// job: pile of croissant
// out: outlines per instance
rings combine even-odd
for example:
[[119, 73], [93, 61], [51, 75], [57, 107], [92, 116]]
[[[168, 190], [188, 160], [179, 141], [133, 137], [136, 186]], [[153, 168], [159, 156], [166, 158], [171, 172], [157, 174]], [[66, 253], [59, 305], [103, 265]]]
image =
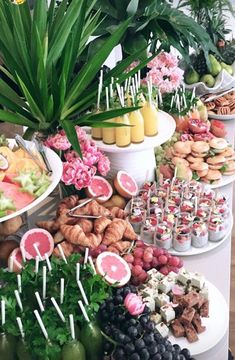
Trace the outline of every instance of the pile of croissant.
[[[106, 208], [94, 200], [83, 206], [77, 209], [72, 213], [75, 215], [85, 215], [102, 216], [96, 219], [78, 218], [69, 216], [69, 211], [84, 201], [86, 199], [80, 200], [77, 195], [72, 195], [63, 199], [58, 206], [56, 217], [52, 220], [37, 222], [37, 226], [47, 230], [53, 235], [55, 243], [56, 244], [60, 243], [66, 257], [77, 251], [79, 247], [88, 247], [91, 249], [96, 249], [100, 244], [107, 245], [107, 251], [114, 252], [120, 254], [127, 250], [131, 246], [131, 242], [138, 238], [131, 225], [126, 219], [126, 214], [124, 210], [117, 207], [113, 207], [109, 209]], [[54, 255], [60, 257], [61, 255], [59, 250], [56, 246], [54, 250]]]

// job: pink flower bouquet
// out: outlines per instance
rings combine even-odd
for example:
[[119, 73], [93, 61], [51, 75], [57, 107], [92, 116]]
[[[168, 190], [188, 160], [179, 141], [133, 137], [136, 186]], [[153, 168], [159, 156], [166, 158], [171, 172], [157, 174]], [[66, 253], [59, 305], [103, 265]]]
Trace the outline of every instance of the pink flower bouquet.
[[89, 186], [94, 176], [98, 172], [101, 176], [106, 176], [110, 168], [110, 162], [107, 156], [104, 155], [97, 147], [95, 142], [87, 138], [87, 134], [84, 130], [77, 126], [76, 129], [77, 134], [80, 145], [83, 158], [71, 148], [71, 144], [67, 138], [65, 132], [62, 130], [57, 133], [57, 134], [49, 136], [44, 143], [47, 146], [56, 150], [61, 151], [63, 163], [63, 167], [62, 182], [68, 186], [73, 184], [78, 191]]

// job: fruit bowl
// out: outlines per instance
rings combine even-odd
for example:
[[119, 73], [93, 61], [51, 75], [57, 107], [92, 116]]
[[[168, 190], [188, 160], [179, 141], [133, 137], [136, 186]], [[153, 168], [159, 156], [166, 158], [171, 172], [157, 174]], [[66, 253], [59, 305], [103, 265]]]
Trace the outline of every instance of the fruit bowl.
[[233, 71], [233, 75], [230, 75], [224, 68], [216, 78], [215, 86], [211, 87], [207, 87], [205, 83], [201, 82], [199, 82], [189, 85], [185, 83], [186, 90], [187, 89], [193, 90], [195, 87], [196, 95], [201, 96], [208, 93], [212, 94], [228, 90], [233, 87], [235, 87], [235, 61], [232, 65]]
[[[53, 151], [50, 149], [46, 147], [44, 147], [45, 152], [52, 169], [52, 173], [50, 177], [51, 178], [51, 182], [50, 184], [44, 193], [29, 204], [26, 206], [12, 213], [2, 217], [0, 217], [0, 222], [2, 222], [13, 218], [30, 210], [34, 207], [36, 206], [49, 196], [50, 194], [56, 187], [60, 181], [62, 174], [63, 169], [61, 160], [57, 154]], [[10, 149], [11, 147], [12, 149], [15, 145], [15, 140], [13, 139], [8, 139]], [[32, 146], [34, 144], [31, 142], [27, 141], [28, 145]]]

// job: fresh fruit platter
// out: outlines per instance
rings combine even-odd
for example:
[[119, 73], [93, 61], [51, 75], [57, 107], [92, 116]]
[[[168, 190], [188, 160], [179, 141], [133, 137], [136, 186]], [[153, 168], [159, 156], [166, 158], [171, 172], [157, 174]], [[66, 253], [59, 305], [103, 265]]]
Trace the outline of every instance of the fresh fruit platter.
[[187, 128], [184, 132], [176, 133], [170, 141], [156, 149], [156, 158], [159, 172], [166, 178], [173, 178], [175, 170], [177, 178], [188, 180], [192, 179], [200, 180], [211, 185], [221, 183], [222, 176], [230, 176], [235, 174], [235, 152], [224, 137], [226, 136], [226, 132], [224, 124], [220, 121], [216, 120], [209, 122], [202, 121], [198, 119], [188, 119]]
[[[85, 250], [85, 256], [74, 254], [66, 258], [62, 249], [63, 258], [49, 257], [51, 251], [38, 246], [38, 255], [28, 262], [27, 244], [23, 241], [21, 254], [23, 258], [20, 273], [16, 274], [10, 263], [8, 271], [0, 269], [2, 285], [0, 289], [1, 307], [1, 326], [0, 349], [3, 359], [15, 359], [24, 360], [28, 359], [97, 360], [139, 360], [143, 359], [158, 360], [192, 360], [190, 345], [200, 341], [206, 331], [203, 319], [213, 315], [209, 311], [209, 294], [205, 279], [201, 274], [189, 272], [182, 268], [178, 274], [171, 271], [167, 276], [153, 268], [148, 269], [146, 281], [138, 286], [130, 285], [130, 270], [126, 261], [117, 254], [110, 252], [103, 252], [94, 260]], [[180, 337], [185, 338], [184, 347], [180, 347], [177, 342]], [[168, 340], [170, 334], [172, 342]]]
[[25, 150], [18, 146], [13, 139], [7, 140], [5, 139], [0, 148], [0, 222], [10, 219], [26, 211], [39, 203], [49, 195], [56, 186], [60, 180], [62, 172], [62, 165], [58, 156], [51, 149], [45, 149], [47, 158], [52, 168], [52, 172], [47, 174], [47, 169], [42, 157], [35, 147], [32, 142], [24, 142], [26, 147]]

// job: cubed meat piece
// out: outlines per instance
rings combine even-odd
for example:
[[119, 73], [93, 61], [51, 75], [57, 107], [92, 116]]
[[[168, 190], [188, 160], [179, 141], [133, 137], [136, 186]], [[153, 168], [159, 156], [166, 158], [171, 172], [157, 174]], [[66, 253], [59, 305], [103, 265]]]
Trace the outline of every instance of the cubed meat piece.
[[203, 296], [199, 293], [199, 296], [198, 303], [195, 307], [196, 309], [200, 309], [202, 306], [206, 301], [205, 297]]
[[180, 295], [173, 295], [172, 302], [175, 304], [180, 304], [180, 302], [182, 298], [182, 296]]
[[185, 308], [181, 317], [180, 320], [183, 324], [186, 324], [191, 323], [194, 316], [196, 312], [197, 311], [193, 308]]
[[183, 337], [185, 335], [185, 331], [184, 328], [178, 319], [174, 320], [171, 324], [172, 331], [174, 335], [176, 338], [181, 337]]
[[200, 313], [195, 313], [194, 317], [193, 318], [192, 323], [196, 330], [198, 334], [199, 334], [205, 331], [206, 329], [206, 327], [204, 326], [202, 326], [201, 322], [201, 318], [199, 314]]
[[193, 307], [197, 305], [199, 301], [199, 294], [196, 292], [193, 291], [187, 294], [188, 295], [183, 296], [181, 303], [186, 307]]
[[186, 337], [190, 343], [196, 342], [198, 340], [198, 336], [195, 329], [193, 325], [189, 323], [190, 324], [185, 325], [184, 327], [186, 335]]
[[200, 309], [200, 313], [201, 317], [209, 317], [209, 302], [208, 300], [204, 302], [204, 303]]

